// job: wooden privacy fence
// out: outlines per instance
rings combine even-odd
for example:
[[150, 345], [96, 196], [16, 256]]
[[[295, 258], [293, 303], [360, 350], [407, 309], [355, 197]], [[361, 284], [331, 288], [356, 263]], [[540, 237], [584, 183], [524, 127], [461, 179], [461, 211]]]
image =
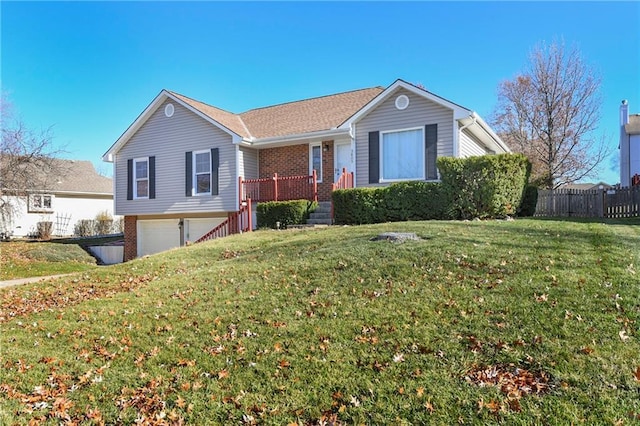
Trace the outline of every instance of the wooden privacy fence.
[[587, 217], [618, 218], [635, 217], [640, 216], [640, 185], [635, 187], [612, 189], [578, 190], [572, 189], [538, 190], [538, 198], [534, 216], [567, 217]]

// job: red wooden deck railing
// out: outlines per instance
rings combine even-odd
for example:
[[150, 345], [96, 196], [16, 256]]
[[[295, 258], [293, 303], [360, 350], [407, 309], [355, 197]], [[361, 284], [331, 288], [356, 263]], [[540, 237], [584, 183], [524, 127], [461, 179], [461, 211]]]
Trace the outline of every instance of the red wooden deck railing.
[[251, 205], [251, 199], [247, 199], [246, 205], [242, 205], [237, 212], [230, 212], [227, 219], [197, 240], [194, 243], [198, 243], [209, 240], [228, 236], [234, 234], [245, 232], [251, 232], [253, 228]]
[[634, 186], [640, 186], [640, 174], [635, 174], [631, 179], [631, 185]]
[[332, 185], [332, 191], [340, 189], [348, 189], [354, 187], [354, 176], [353, 172], [347, 172], [344, 167], [340, 176], [336, 182]]
[[288, 176], [282, 177], [275, 173], [273, 177], [269, 178], [253, 179], [244, 179], [239, 176], [239, 199], [241, 203], [249, 199], [255, 202], [278, 201], [284, 201], [300, 199], [306, 199], [312, 201], [317, 201], [318, 192], [317, 189], [317, 178], [315, 169], [311, 176]]

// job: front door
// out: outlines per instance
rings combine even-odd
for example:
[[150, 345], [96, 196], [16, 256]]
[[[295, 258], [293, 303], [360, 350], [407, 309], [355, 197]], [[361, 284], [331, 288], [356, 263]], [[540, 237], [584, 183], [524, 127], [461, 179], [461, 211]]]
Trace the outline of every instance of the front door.
[[334, 174], [334, 182], [337, 182], [340, 177], [342, 173], [343, 168], [346, 168], [347, 172], [352, 172], [351, 161], [351, 143], [345, 143], [343, 144], [335, 144], [335, 152], [334, 159], [335, 157]]

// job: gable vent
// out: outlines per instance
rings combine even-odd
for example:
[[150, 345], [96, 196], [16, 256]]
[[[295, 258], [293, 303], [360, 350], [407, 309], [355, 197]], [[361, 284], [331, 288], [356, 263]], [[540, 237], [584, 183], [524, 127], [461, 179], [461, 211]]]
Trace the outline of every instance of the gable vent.
[[409, 105], [409, 98], [405, 95], [400, 95], [396, 98], [395, 102], [395, 106], [398, 110], [402, 110], [406, 109]]
[[172, 117], [174, 113], [174, 105], [170, 103], [166, 105], [164, 111], [166, 117]]

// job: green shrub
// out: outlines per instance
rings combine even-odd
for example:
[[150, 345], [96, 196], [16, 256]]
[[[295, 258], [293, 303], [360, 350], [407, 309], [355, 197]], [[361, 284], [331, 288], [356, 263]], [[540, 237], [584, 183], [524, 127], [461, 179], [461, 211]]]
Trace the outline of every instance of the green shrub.
[[537, 203], [538, 195], [538, 188], [534, 185], [527, 185], [524, 190], [522, 201], [518, 210], [518, 216], [524, 217], [527, 216], [533, 216], [535, 212]]
[[277, 222], [280, 222], [280, 228], [285, 228], [292, 225], [304, 224], [308, 218], [310, 213], [317, 208], [317, 203], [304, 200], [293, 200], [291, 201], [278, 201], [258, 203], [257, 208], [257, 218], [258, 226], [262, 227], [277, 228]]
[[530, 163], [523, 154], [501, 154], [495, 155], [476, 156], [462, 159], [458, 158], [444, 157], [438, 158], [437, 162], [441, 177], [442, 190], [449, 206], [449, 212], [453, 219], [462, 219], [498, 217], [515, 214], [521, 203], [530, 172]]
[[382, 200], [381, 193], [386, 188], [353, 188], [349, 189], [337, 190], [332, 193], [334, 220], [335, 224], [366, 224], [377, 223], [385, 221], [385, 216], [382, 207]]
[[417, 181], [394, 183], [387, 187], [363, 188], [357, 188], [334, 191], [332, 195], [334, 210], [334, 220], [336, 224], [367, 224], [391, 221], [442, 219], [446, 217], [446, 207], [440, 184]]

